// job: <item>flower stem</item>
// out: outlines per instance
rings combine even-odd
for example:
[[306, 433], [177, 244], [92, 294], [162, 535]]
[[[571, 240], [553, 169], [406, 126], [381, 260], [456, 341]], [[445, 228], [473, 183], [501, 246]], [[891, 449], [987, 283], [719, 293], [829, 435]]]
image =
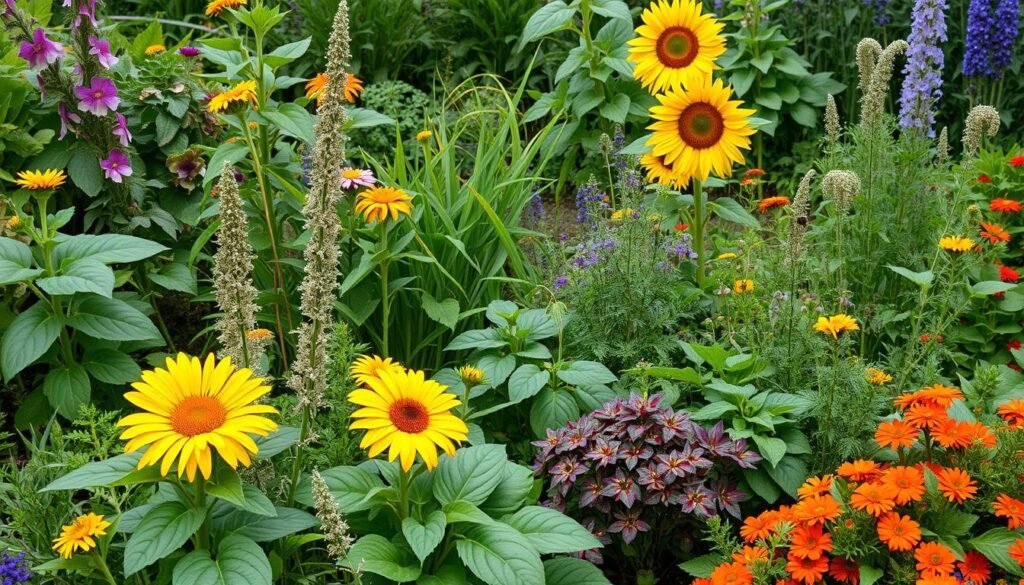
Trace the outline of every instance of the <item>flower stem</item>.
[[92, 549], [97, 562], [96, 565], [106, 581], [112, 585], [118, 585], [117, 581], [115, 580], [110, 571], [104, 558], [100, 553], [98, 549]]
[[390, 310], [389, 285], [389, 256], [387, 238], [388, 233], [386, 220], [381, 220], [381, 241], [382, 249], [385, 253], [384, 257], [381, 262], [381, 291], [382, 313], [382, 336], [381, 351], [383, 356], [390, 357], [389, 346]]
[[409, 516], [409, 497], [410, 475], [408, 471], [401, 469], [399, 477], [399, 493], [400, 497], [399, 518], [400, 521]]
[[195, 507], [203, 511], [204, 519], [197, 534], [197, 539], [196, 548], [199, 550], [209, 550], [209, 543], [210, 531], [208, 514], [206, 512], [206, 490], [205, 486], [206, 480], [200, 473], [195, 482]]
[[698, 288], [703, 288], [705, 277], [705, 267], [706, 253], [704, 247], [704, 235], [705, 227], [704, 225], [705, 215], [702, 187], [702, 182], [697, 179], [693, 179], [693, 188], [694, 210], [693, 218], [694, 240], [694, 245], [697, 256], [696, 279]]

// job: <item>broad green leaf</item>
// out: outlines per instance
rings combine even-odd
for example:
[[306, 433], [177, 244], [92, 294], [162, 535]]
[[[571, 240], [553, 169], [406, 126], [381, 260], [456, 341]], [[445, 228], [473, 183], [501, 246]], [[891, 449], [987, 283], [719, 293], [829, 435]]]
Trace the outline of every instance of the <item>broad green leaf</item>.
[[113, 270], [101, 262], [91, 258], [84, 258], [72, 262], [63, 269], [60, 275], [38, 279], [36, 283], [41, 289], [51, 295], [71, 295], [77, 293], [94, 293], [106, 297], [112, 297], [115, 279]]
[[649, 367], [627, 370], [625, 372], [640, 375], [649, 375], [654, 377], [685, 382], [690, 384], [699, 386], [703, 384], [702, 376], [695, 370], [691, 367], [682, 368], [664, 367]]
[[454, 298], [450, 298], [439, 301], [428, 293], [424, 292], [420, 296], [422, 308], [429, 318], [453, 330], [459, 319], [460, 309], [458, 301]]
[[982, 281], [974, 284], [970, 286], [970, 292], [975, 296], [987, 296], [1007, 291], [1014, 288], [1019, 285], [1012, 283], [1008, 283], [1000, 281]]
[[434, 495], [441, 504], [462, 500], [478, 505], [482, 504], [495, 489], [502, 478], [504, 466], [507, 459], [504, 445], [480, 445], [457, 450], [454, 457], [442, 457], [434, 473]]
[[459, 335], [454, 339], [445, 347], [445, 351], [468, 350], [495, 348], [502, 347], [508, 345], [501, 337], [499, 333], [492, 329], [480, 329], [467, 331]]
[[67, 259], [82, 259], [86, 258], [107, 264], [112, 263], [129, 263], [145, 259], [168, 249], [164, 246], [149, 240], [131, 236], [116, 234], [105, 234], [103, 235], [78, 235], [69, 237], [55, 247], [53, 253], [54, 261], [59, 264]]
[[58, 337], [62, 327], [61, 316], [51, 313], [46, 303], [41, 301], [16, 316], [8, 326], [3, 336], [0, 351], [0, 362], [5, 380], [9, 381], [17, 374], [44, 354]]
[[127, 303], [117, 298], [110, 298], [89, 294], [75, 304], [72, 315], [68, 320], [68, 325], [92, 337], [103, 340], [126, 341], [160, 339], [161, 334], [148, 317]]
[[747, 227], [756, 228], [759, 226], [758, 221], [745, 209], [739, 203], [732, 199], [727, 197], [722, 197], [709, 202], [710, 209], [721, 219]]
[[439, 510], [435, 510], [426, 517], [425, 522], [421, 523], [412, 517], [406, 517], [402, 522], [402, 532], [417, 558], [422, 562], [433, 552], [443, 539], [447, 522], [445, 513]]
[[378, 126], [394, 126], [396, 122], [393, 118], [371, 109], [352, 107], [354, 108], [345, 108], [348, 115], [348, 128], [366, 128]]
[[85, 148], [76, 148], [67, 165], [68, 176], [74, 184], [90, 197], [96, 197], [103, 188], [104, 177], [96, 154]]
[[561, 0], [555, 0], [544, 5], [532, 15], [524, 28], [519, 45], [524, 45], [568, 26], [577, 10], [570, 7]]
[[472, 525], [456, 543], [457, 553], [464, 563], [480, 580], [489, 585], [537, 585], [545, 582], [543, 566], [538, 552], [526, 542], [523, 536], [513, 528], [500, 523], [486, 525]]
[[73, 363], [67, 366], [62, 365], [52, 368], [46, 375], [43, 385], [43, 391], [50, 403], [58, 413], [69, 419], [74, 419], [82, 407], [90, 402], [91, 386], [88, 374], [81, 364]]
[[861, 585], [873, 585], [879, 581], [884, 576], [884, 572], [882, 570], [866, 565], [860, 565], [860, 581]]
[[101, 348], [87, 352], [83, 364], [85, 368], [93, 377], [102, 382], [110, 384], [127, 384], [139, 380], [141, 376], [141, 370], [136, 361], [126, 354], [118, 350]]
[[756, 495], [770, 504], [776, 502], [783, 492], [775, 481], [762, 469], [743, 469], [743, 476], [750, 488]]
[[284, 134], [311, 144], [315, 143], [314, 124], [314, 117], [304, 108], [294, 103], [283, 103], [275, 110], [267, 110], [260, 112], [261, 116], [269, 121]]
[[787, 451], [787, 446], [785, 441], [777, 438], [754, 435], [752, 438], [757, 447], [758, 453], [774, 467], [778, 464], [785, 455]]
[[601, 543], [595, 538], [591, 532], [574, 520], [554, 509], [538, 506], [528, 506], [511, 515], [505, 517], [501, 520], [525, 536], [530, 544], [541, 554], [554, 554], [571, 553], [601, 547]]
[[632, 23], [632, 17], [628, 5], [621, 0], [590, 0], [590, 8], [595, 13], [610, 18], [615, 18], [627, 21]]
[[214, 531], [221, 535], [235, 534], [244, 536], [258, 542], [270, 542], [298, 532], [304, 531], [319, 525], [318, 519], [313, 515], [301, 510], [279, 506], [275, 507], [275, 515], [271, 516], [244, 511], [225, 504], [216, 506], [212, 515], [211, 523]]
[[197, 294], [197, 286], [196, 277], [192, 270], [183, 262], [173, 262], [162, 266], [158, 271], [146, 273], [149, 280], [158, 285], [168, 290], [176, 291], [191, 294]]
[[544, 585], [612, 585], [597, 566], [583, 559], [566, 557], [559, 557], [543, 561], [543, 565], [545, 576]]
[[714, 420], [720, 419], [724, 414], [739, 410], [736, 406], [728, 402], [721, 400], [706, 405], [692, 415], [692, 419], [697, 421]]
[[412, 554], [402, 551], [392, 543], [380, 535], [371, 534], [362, 537], [353, 544], [348, 554], [348, 559], [354, 567], [360, 567], [365, 572], [376, 574], [399, 583], [415, 581], [420, 575], [421, 569], [416, 559]]
[[280, 426], [277, 430], [266, 437], [257, 438], [256, 442], [259, 449], [255, 459], [259, 460], [268, 459], [292, 447], [300, 439], [300, 429], [289, 426]]
[[566, 423], [579, 417], [580, 413], [578, 405], [571, 392], [545, 387], [534, 399], [531, 407], [530, 416], [531, 429], [537, 437], [543, 437], [548, 429], [556, 429], [566, 425]]
[[241, 536], [231, 535], [220, 541], [216, 560], [212, 559], [207, 551], [194, 551], [189, 553], [176, 563], [173, 570], [173, 585], [272, 585], [273, 574], [270, 561], [260, 546], [251, 540]]
[[70, 472], [52, 482], [41, 489], [42, 492], [66, 490], [74, 491], [110, 485], [122, 479], [135, 471], [142, 454], [141, 450], [133, 453], [119, 455], [105, 460], [89, 463]]
[[11, 237], [3, 236], [0, 239], [0, 259], [7, 261], [22, 267], [29, 267], [32, 261], [31, 250], [28, 245]]
[[550, 373], [533, 364], [524, 364], [514, 371], [508, 380], [509, 400], [513, 403], [517, 403], [522, 401], [535, 395], [548, 384], [550, 377]]
[[475, 364], [476, 367], [484, 371], [486, 383], [492, 386], [500, 385], [506, 381], [515, 368], [516, 364], [515, 357], [510, 355], [503, 356], [498, 354], [489, 353], [480, 357]]
[[45, 272], [43, 269], [35, 268], [28, 268], [5, 259], [0, 259], [0, 286], [31, 280]]
[[803, 460], [791, 455], [787, 455], [774, 467], [765, 467], [765, 470], [780, 487], [788, 494], [792, 497], [796, 497], [797, 490], [809, 474]]
[[922, 287], [930, 287], [934, 280], [934, 275], [931, 271], [915, 272], [903, 267], [891, 265], [886, 265], [889, 269], [904, 277]]
[[511, 513], [520, 508], [526, 501], [534, 487], [534, 480], [532, 470], [525, 466], [510, 462], [506, 462], [502, 478], [497, 487], [480, 507], [486, 512], [493, 515]]
[[448, 524], [462, 523], [485, 524], [489, 524], [496, 521], [478, 507], [470, 503], [463, 500], [457, 500], [444, 505], [443, 510]]
[[280, 46], [265, 56], [265, 61], [272, 67], [277, 67], [293, 61], [303, 56], [309, 48], [311, 41], [311, 36], [307, 38]]
[[987, 558], [993, 563], [1010, 573], [1019, 577], [1023, 575], [1020, 564], [1009, 555], [1009, 549], [1019, 537], [1019, 533], [1003, 528], [994, 528], [981, 535], [969, 540], [968, 544]]
[[[349, 514], [372, 508], [372, 502], [369, 498], [382, 489], [384, 485], [379, 476], [370, 473], [359, 467], [342, 466], [324, 470], [321, 474], [338, 504], [339, 508]], [[306, 481], [298, 491], [297, 499], [302, 503], [309, 506], [313, 505], [313, 501], [310, 482]]]
[[591, 361], [574, 361], [569, 363], [568, 368], [557, 370], [556, 373], [559, 378], [568, 384], [573, 385], [591, 385], [610, 384], [617, 381], [617, 377], [603, 365], [597, 362]]
[[205, 510], [187, 507], [179, 502], [166, 502], [154, 506], [145, 516], [127, 542], [124, 555], [124, 571], [126, 577], [131, 575], [180, 549], [185, 543], [201, 526], [205, 517]]
[[699, 578], [709, 578], [713, 572], [722, 562], [722, 556], [718, 554], [706, 554], [682, 563], [678, 566], [683, 570], [690, 575]]

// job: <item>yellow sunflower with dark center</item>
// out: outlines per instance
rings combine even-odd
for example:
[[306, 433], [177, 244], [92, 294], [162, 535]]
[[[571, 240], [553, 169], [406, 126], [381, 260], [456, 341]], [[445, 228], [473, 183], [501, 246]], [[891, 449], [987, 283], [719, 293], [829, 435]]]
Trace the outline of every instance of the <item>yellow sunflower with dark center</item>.
[[655, 156], [662, 157], [666, 165], [671, 167], [681, 186], [686, 186], [693, 177], [703, 181], [712, 173], [722, 177], [730, 175], [734, 163], [742, 164], [745, 159], [740, 149], [750, 149], [750, 137], [755, 131], [748, 118], [755, 111], [741, 108], [742, 102], [730, 99], [733, 90], [721, 81], [706, 77], [685, 90], [672, 89], [656, 98], [661, 102], [650, 110], [655, 122], [648, 127], [654, 134], [647, 140]]
[[205, 16], [214, 16], [219, 15], [226, 9], [236, 9], [247, 4], [247, 0], [213, 0], [208, 3], [205, 12]]
[[648, 180], [662, 185], [675, 186], [677, 181], [672, 167], [666, 164], [664, 158], [651, 154], [643, 154], [640, 159], [641, 166], [645, 169]]
[[635, 63], [634, 77], [653, 93], [689, 86], [695, 81], [709, 77], [717, 67], [714, 61], [726, 51], [725, 38], [721, 35], [724, 25], [710, 15], [702, 13], [702, 5], [692, 0], [662, 0], [648, 7], [641, 15], [643, 24], [636, 29], [637, 37], [628, 42], [631, 46], [628, 58]]
[[371, 378], [379, 378], [380, 371], [388, 371], [394, 373], [399, 373], [404, 371], [404, 367], [399, 363], [391, 358], [382, 358], [376, 355], [370, 356], [364, 355], [357, 358], [350, 367], [350, 376], [361, 384], [366, 384], [366, 379]]
[[59, 537], [54, 540], [52, 549], [56, 551], [65, 559], [70, 559], [77, 550], [87, 552], [97, 546], [94, 537], [106, 535], [106, 529], [112, 524], [104, 520], [104, 516], [92, 513], [77, 517], [71, 524], [63, 526]]
[[252, 435], [266, 436], [277, 429], [277, 424], [263, 415], [279, 413], [273, 406], [253, 403], [272, 389], [246, 368], [236, 369], [227, 357], [218, 363], [213, 354], [209, 354], [203, 364], [198, 358], [179, 353], [176, 359], [166, 358], [166, 367], [143, 371], [142, 381], [131, 384], [134, 390], [125, 394], [126, 399], [146, 412], [128, 415], [116, 423], [121, 427], [126, 427], [120, 438], [128, 441], [124, 450], [129, 453], [146, 448], [137, 466], [139, 470], [161, 461], [161, 474], [166, 476], [177, 461], [177, 476], [187, 475], [189, 481], [194, 481], [198, 469], [206, 480], [211, 476], [213, 465], [213, 448], [230, 467], [249, 466], [258, 449]]
[[399, 371], [379, 370], [379, 377], [365, 379], [366, 387], [352, 391], [348, 397], [349, 401], [362, 407], [352, 413], [351, 429], [363, 429], [367, 431], [360, 444], [360, 448], [367, 448], [369, 457], [375, 457], [387, 449], [389, 462], [399, 457], [403, 470], [410, 471], [418, 453], [429, 470], [438, 465], [437, 447], [452, 457], [455, 452], [455, 443], [467, 440], [468, 429], [465, 423], [449, 411], [462, 403], [453, 394], [446, 392], [446, 387], [432, 380], [426, 380], [423, 371]]
[[372, 223], [385, 220], [390, 215], [394, 221], [399, 219], [399, 214], [410, 215], [412, 209], [410, 203], [412, 199], [406, 192], [400, 189], [386, 186], [373, 186], [359, 193], [355, 209], [356, 213], [362, 213], [367, 221]]
[[252, 80], [246, 80], [225, 91], [211, 97], [208, 104], [208, 110], [211, 112], [221, 112], [226, 110], [235, 104], [243, 104], [250, 103], [254, 105], [257, 104], [256, 82]]
[[56, 188], [63, 184], [67, 178], [66, 174], [62, 170], [52, 169], [47, 169], [43, 171], [32, 170], [19, 172], [17, 176], [16, 184], [23, 188], [31, 190], [51, 190]]

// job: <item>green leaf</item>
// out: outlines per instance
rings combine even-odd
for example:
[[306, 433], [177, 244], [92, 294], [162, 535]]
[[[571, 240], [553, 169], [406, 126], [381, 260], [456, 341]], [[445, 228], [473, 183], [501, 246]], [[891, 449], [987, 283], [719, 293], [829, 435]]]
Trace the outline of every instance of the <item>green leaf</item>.
[[361, 567], [362, 571], [375, 574], [400, 583], [415, 581], [422, 574], [419, 564], [413, 556], [399, 549], [392, 543], [380, 535], [371, 534], [362, 537], [353, 544], [348, 554], [348, 559], [354, 567]]
[[772, 52], [766, 51], [755, 57], [750, 60], [750, 64], [755, 67], [763, 73], [767, 74], [774, 60], [774, 56]]
[[475, 364], [476, 367], [484, 371], [486, 383], [492, 386], [500, 385], [506, 381], [515, 368], [516, 364], [516, 360], [514, 356], [508, 355], [504, 356], [494, 353], [489, 353], [480, 357]]
[[520, 508], [528, 498], [534, 486], [533, 472], [530, 468], [511, 462], [506, 462], [502, 478], [497, 487], [482, 505], [481, 509], [490, 514], [495, 515], [510, 513]]
[[68, 259], [82, 259], [86, 258], [107, 264], [136, 262], [167, 250], [164, 246], [152, 241], [131, 236], [116, 234], [105, 234], [103, 235], [78, 235], [69, 237], [55, 247], [53, 253], [54, 261], [59, 264]]
[[631, 102], [629, 96], [623, 93], [618, 93], [610, 100], [601, 105], [599, 112], [601, 116], [616, 123], [621, 124], [625, 123], [626, 118], [628, 115]]
[[509, 526], [499, 523], [488, 525], [474, 525], [464, 532], [463, 537], [456, 541], [457, 552], [462, 561], [480, 580], [489, 585], [536, 585], [545, 582], [544, 571], [540, 557], [536, 550], [527, 543], [522, 535]]
[[9, 381], [17, 374], [44, 354], [58, 337], [62, 328], [61, 316], [51, 313], [46, 303], [41, 301], [16, 316], [3, 335], [0, 351], [0, 362], [5, 380]]
[[172, 501], [155, 505], [144, 517], [127, 542], [124, 555], [124, 571], [126, 577], [131, 575], [180, 549], [202, 524], [206, 514], [205, 510], [186, 507], [181, 502]]
[[165, 146], [173, 141], [179, 129], [181, 124], [180, 120], [176, 118], [168, 112], [159, 112], [155, 120], [156, 142], [158, 146]]
[[279, 426], [277, 430], [266, 437], [257, 438], [256, 442], [259, 450], [255, 457], [258, 461], [268, 459], [290, 448], [297, 443], [300, 437], [300, 431], [298, 428], [289, 426]]
[[0, 285], [7, 285], [31, 280], [45, 272], [43, 269], [26, 267], [5, 259], [0, 259]]
[[302, 510], [279, 506], [275, 507], [275, 514], [271, 516], [253, 513], [235, 508], [229, 505], [218, 505], [214, 510], [211, 523], [215, 532], [221, 535], [236, 534], [246, 537], [258, 542], [268, 542], [318, 526], [319, 522], [316, 517]]
[[532, 15], [524, 28], [520, 42], [520, 46], [524, 45], [568, 26], [577, 10], [568, 6], [561, 0], [555, 0], [544, 5]]
[[504, 466], [507, 459], [504, 446], [490, 444], [458, 449], [454, 457], [442, 457], [433, 475], [434, 483], [434, 495], [441, 504], [462, 500], [478, 505], [482, 504], [495, 489], [502, 478]]
[[687, 561], [680, 564], [679, 567], [691, 576], [699, 578], [709, 578], [715, 569], [721, 564], [722, 560], [721, 555], [715, 554], [706, 554]]
[[617, 377], [603, 365], [597, 362], [591, 361], [574, 361], [569, 364], [568, 368], [557, 370], [556, 373], [559, 378], [568, 384], [573, 385], [591, 385], [610, 384], [617, 381]]
[[64, 490], [75, 491], [110, 485], [121, 480], [136, 471], [142, 452], [135, 452], [128, 454], [123, 454], [104, 460], [89, 463], [70, 472], [48, 484], [40, 490], [41, 492], [60, 491]]
[[439, 510], [435, 510], [428, 515], [424, 523], [421, 523], [412, 517], [406, 517], [402, 522], [402, 532], [417, 558], [422, 562], [433, 552], [443, 539], [447, 522], [445, 513]]
[[774, 467], [778, 464], [785, 455], [787, 451], [787, 446], [784, 440], [776, 438], [757, 435], [753, 435], [753, 440], [757, 447], [760, 455]]
[[124, 341], [161, 339], [161, 335], [149, 318], [127, 303], [117, 298], [110, 298], [89, 294], [75, 304], [72, 316], [68, 320], [68, 325], [92, 337], [103, 340]]
[[632, 17], [628, 5], [621, 0], [590, 0], [590, 9], [595, 13], [605, 17], [624, 20], [632, 23]]
[[744, 469], [743, 476], [750, 488], [756, 495], [770, 504], [778, 500], [782, 492], [776, 482], [762, 469]]
[[530, 417], [531, 428], [537, 437], [543, 437], [548, 429], [556, 429], [562, 427], [569, 421], [578, 418], [580, 413], [577, 403], [570, 392], [547, 387], [535, 398], [531, 406]]
[[808, 473], [806, 466], [802, 460], [792, 455], [786, 455], [775, 467], [767, 467], [765, 470], [778, 485], [782, 487], [784, 491], [792, 497], [796, 497], [796, 491], [802, 484]]
[[91, 258], [85, 258], [73, 261], [62, 270], [60, 275], [39, 279], [35, 282], [41, 289], [51, 295], [71, 295], [77, 293], [92, 293], [111, 298], [113, 291], [115, 278], [112, 270], [103, 263]]
[[536, 506], [528, 506], [509, 516], [503, 517], [502, 521], [519, 531], [540, 554], [555, 554], [570, 553], [602, 547], [602, 545], [593, 534], [579, 523], [558, 511], [551, 508]]
[[150, 281], [168, 290], [182, 292], [195, 295], [197, 292], [197, 286], [196, 277], [192, 270], [184, 262], [172, 262], [163, 266], [157, 271], [148, 272], [147, 275]]
[[647, 367], [645, 368], [636, 368], [625, 371], [628, 373], [642, 375], [649, 375], [658, 378], [680, 381], [699, 386], [703, 384], [702, 376], [695, 370], [691, 367], [682, 368], [664, 367]]
[[348, 115], [349, 128], [355, 129], [379, 126], [394, 126], [396, 121], [390, 117], [370, 109], [352, 107], [354, 108], [345, 108]]
[[508, 379], [509, 400], [513, 403], [518, 403], [537, 394], [542, 389], [547, 385], [550, 380], [550, 373], [533, 364], [525, 364], [516, 369]]
[[86, 352], [83, 364], [88, 373], [99, 381], [110, 384], [127, 384], [139, 380], [141, 376], [141, 370], [136, 361], [126, 354], [118, 350], [102, 348]]
[[886, 265], [889, 269], [904, 277], [918, 285], [925, 288], [930, 287], [934, 280], [934, 275], [931, 271], [919, 272], [915, 272], [903, 267], [891, 265]]
[[314, 118], [305, 108], [293, 103], [283, 103], [275, 110], [268, 110], [260, 112], [261, 116], [279, 129], [282, 133], [310, 144], [315, 143]]
[[545, 576], [544, 585], [612, 585], [597, 566], [583, 559], [578, 558], [560, 557], [543, 561], [543, 565]]
[[724, 414], [739, 410], [736, 406], [723, 400], [710, 403], [706, 405], [692, 415], [691, 418], [696, 421], [715, 420], [721, 419]]
[[244, 159], [248, 156], [249, 152], [248, 148], [243, 141], [236, 141], [234, 142], [224, 142], [218, 146], [207, 165], [207, 169], [212, 169], [216, 172], [207, 172], [204, 177], [203, 182], [204, 187], [212, 182], [220, 176], [219, 168], [220, 170], [225, 163], [232, 164], [236, 163]]
[[443, 510], [448, 524], [463, 523], [488, 524], [492, 523], [496, 521], [478, 507], [468, 502], [462, 500], [458, 500], [444, 505]]
[[449, 329], [454, 330], [459, 318], [460, 308], [458, 301], [453, 298], [444, 299], [443, 301], [437, 301], [433, 296], [426, 292], [422, 292], [420, 296], [421, 304], [422, 308], [429, 318], [443, 325]]
[[216, 561], [212, 559], [207, 551], [194, 551], [186, 555], [174, 565], [172, 585], [271, 585], [273, 577], [270, 561], [260, 546], [251, 540], [240, 536], [233, 535], [225, 538], [220, 542]]
[[21, 267], [26, 267], [30, 266], [32, 261], [31, 250], [28, 245], [18, 240], [3, 235], [0, 239], [0, 259], [8, 261]]
[[860, 585], [873, 585], [877, 582], [884, 576], [884, 572], [882, 570], [866, 565], [860, 565]]
[[751, 214], [732, 198], [722, 197], [710, 202], [709, 205], [712, 211], [723, 220], [738, 224], [746, 227], [757, 228], [759, 224], [757, 220]]
[[68, 175], [74, 184], [90, 197], [95, 197], [102, 191], [104, 180], [103, 173], [99, 165], [99, 161], [96, 155], [87, 149], [83, 148], [76, 148], [67, 165]]
[[308, 49], [312, 40], [310, 36], [307, 38], [280, 46], [265, 56], [265, 62], [272, 67], [278, 67], [296, 60], [304, 55]]
[[983, 281], [970, 286], [970, 291], [973, 296], [987, 296], [1007, 291], [1016, 287], [1017, 284], [998, 281]]
[[1002, 528], [994, 528], [968, 541], [969, 545], [982, 554], [989, 560], [1006, 571], [1018, 577], [1022, 576], [1021, 565], [1009, 556], [1009, 548], [1020, 537], [1017, 532]]
[[91, 391], [91, 385], [85, 368], [81, 364], [73, 363], [68, 366], [62, 365], [51, 369], [46, 375], [43, 385], [43, 391], [50, 403], [58, 413], [69, 419], [75, 418], [82, 406], [89, 403]]
[[[321, 473], [340, 509], [349, 514], [366, 510], [372, 507], [371, 497], [383, 489], [384, 485], [379, 476], [370, 473], [359, 467], [342, 466], [329, 469]], [[313, 502], [311, 490], [311, 483], [305, 481], [300, 489], [297, 498], [301, 503], [311, 506]]]
[[454, 339], [445, 347], [445, 351], [468, 350], [495, 348], [502, 347], [508, 345], [501, 337], [499, 333], [492, 329], [481, 329], [467, 331], [459, 335]]

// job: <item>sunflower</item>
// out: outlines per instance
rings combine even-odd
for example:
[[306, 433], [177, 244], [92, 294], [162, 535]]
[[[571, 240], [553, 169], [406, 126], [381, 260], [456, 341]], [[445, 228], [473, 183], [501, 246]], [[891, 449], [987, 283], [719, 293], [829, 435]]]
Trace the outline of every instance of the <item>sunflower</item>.
[[363, 213], [366, 220], [371, 223], [385, 220], [389, 214], [393, 220], [398, 220], [400, 214], [411, 215], [411, 206], [409, 202], [413, 199], [403, 190], [391, 187], [373, 186], [359, 193], [355, 209], [357, 213]]
[[398, 371], [378, 370], [379, 377], [365, 379], [366, 388], [354, 390], [348, 396], [349, 401], [362, 407], [353, 413], [350, 428], [367, 430], [360, 444], [360, 448], [368, 448], [368, 456], [373, 458], [388, 448], [388, 460], [393, 461], [399, 456], [403, 470], [410, 471], [418, 452], [429, 470], [438, 464], [437, 450], [438, 446], [451, 457], [455, 452], [455, 442], [465, 441], [469, 430], [463, 421], [449, 412], [461, 403], [454, 395], [446, 392], [446, 387], [432, 380], [426, 380], [423, 371]]
[[874, 368], [868, 368], [865, 372], [865, 378], [871, 385], [881, 386], [893, 380], [892, 376], [881, 370]]
[[985, 222], [980, 222], [981, 229], [980, 236], [985, 239], [994, 244], [1004, 242], [1002, 243], [1009, 242], [1011, 238], [1010, 234], [1001, 226], [997, 224]]
[[920, 525], [909, 516], [903, 516], [893, 511], [879, 519], [877, 529], [879, 540], [885, 544], [891, 551], [910, 551], [920, 542], [921, 536]]
[[225, 111], [234, 104], [239, 103], [250, 103], [255, 105], [257, 103], [256, 82], [252, 80], [246, 80], [223, 92], [215, 95], [210, 98], [208, 105], [208, 111], [215, 113]]
[[[307, 99], [316, 99], [317, 106], [321, 106], [326, 95], [325, 89], [329, 80], [327, 73], [319, 73], [305, 83], [306, 94]], [[344, 91], [345, 99], [350, 103], [354, 103], [364, 88], [362, 80], [353, 74], [347, 74]]]
[[166, 46], [162, 44], [154, 44], [146, 47], [144, 51], [144, 55], [150, 56], [158, 54], [166, 51]]
[[146, 412], [128, 415], [116, 424], [126, 428], [120, 438], [127, 440], [125, 451], [130, 453], [145, 447], [145, 451], [138, 464], [141, 469], [162, 460], [161, 474], [166, 475], [177, 460], [177, 476], [187, 475], [190, 482], [195, 479], [197, 468], [207, 480], [212, 474], [212, 447], [216, 449], [222, 459], [234, 469], [241, 463], [248, 467], [258, 448], [251, 435], [266, 436], [277, 429], [277, 424], [262, 415], [276, 414], [277, 410], [270, 405], [254, 404], [256, 400], [269, 392], [271, 388], [247, 368], [235, 369], [228, 357], [218, 362], [211, 352], [203, 364], [198, 358], [179, 353], [176, 359], [166, 358], [166, 367], [143, 371], [142, 381], [131, 384], [135, 391], [126, 393], [125, 398]]
[[970, 251], [974, 247], [975, 242], [969, 238], [958, 236], [945, 236], [940, 239], [938, 246], [942, 249], [949, 252], [958, 253], [962, 253]]
[[98, 545], [93, 537], [106, 535], [106, 529], [112, 524], [104, 520], [104, 516], [91, 513], [77, 517], [71, 524], [63, 526], [60, 535], [53, 542], [53, 548], [65, 559], [70, 559], [77, 550], [87, 552]]
[[375, 355], [372, 356], [364, 355], [357, 358], [350, 367], [350, 374], [358, 383], [366, 385], [366, 379], [378, 379], [381, 371], [386, 371], [394, 373], [402, 373], [405, 369], [401, 364], [389, 357], [385, 358]]
[[732, 88], [724, 85], [722, 81], [706, 77], [685, 91], [674, 89], [657, 96], [659, 104], [652, 107], [651, 115], [656, 121], [648, 127], [653, 133], [648, 142], [655, 156], [663, 157], [666, 164], [671, 166], [679, 184], [685, 187], [693, 177], [705, 181], [712, 172], [720, 176], [731, 175], [733, 163], [743, 163], [745, 159], [740, 149], [750, 149], [750, 136], [756, 133], [748, 119], [755, 111], [741, 108], [742, 102], [728, 99], [732, 96]]
[[62, 170], [52, 169], [48, 169], [44, 171], [22, 171], [18, 173], [18, 179], [14, 182], [21, 187], [30, 190], [51, 190], [56, 188], [63, 184], [66, 180], [67, 176]]
[[236, 9], [247, 4], [247, 0], [213, 0], [208, 3], [205, 12], [205, 16], [214, 16], [219, 15], [226, 9]]
[[917, 562], [916, 567], [924, 576], [939, 575], [947, 575], [953, 572], [956, 557], [952, 550], [942, 544], [935, 542], [927, 542], [921, 544], [915, 552], [914, 557]]
[[814, 326], [815, 331], [832, 335], [834, 339], [838, 339], [841, 334], [848, 331], [856, 331], [860, 329], [855, 318], [844, 314], [838, 314], [836, 315], [827, 317], [823, 316], [819, 317]]
[[951, 502], [963, 503], [967, 500], [972, 499], [977, 491], [977, 483], [972, 479], [968, 473], [958, 468], [949, 468], [941, 470], [937, 475], [939, 491]]
[[645, 169], [648, 180], [663, 185], [675, 187], [678, 181], [676, 176], [671, 166], [666, 165], [664, 157], [656, 156], [652, 154], [643, 154], [640, 159], [641, 166]]
[[1008, 519], [1008, 528], [1013, 530], [1024, 526], [1024, 502], [1016, 499], [1004, 493], [999, 495], [993, 505], [994, 515], [997, 517], [1003, 517]]
[[712, 72], [718, 68], [714, 61], [726, 51], [725, 39], [722, 33], [724, 26], [710, 15], [702, 13], [702, 5], [692, 0], [661, 0], [645, 9], [641, 16], [642, 24], [636, 29], [637, 37], [630, 40], [629, 60], [635, 63], [634, 75], [644, 87], [655, 93], [691, 85], [711, 76]]
[[758, 211], [763, 213], [775, 207], [785, 206], [790, 204], [790, 199], [785, 196], [775, 196], [763, 199], [758, 205]]

